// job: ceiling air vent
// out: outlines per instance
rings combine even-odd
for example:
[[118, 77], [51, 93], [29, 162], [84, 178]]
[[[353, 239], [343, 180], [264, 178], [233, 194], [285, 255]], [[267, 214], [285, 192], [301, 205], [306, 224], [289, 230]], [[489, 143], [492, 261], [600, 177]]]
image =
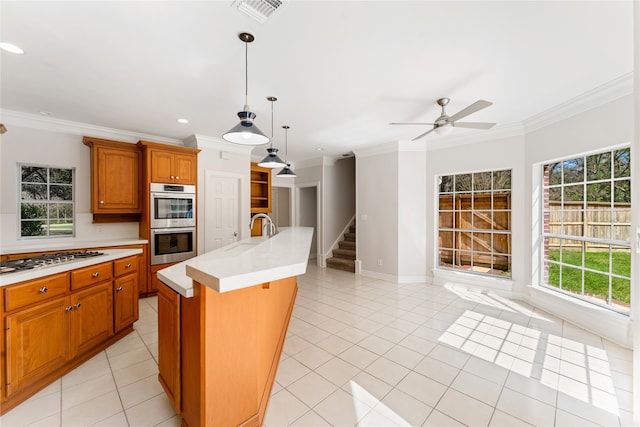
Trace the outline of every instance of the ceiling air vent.
[[235, 0], [232, 4], [232, 6], [236, 6], [239, 10], [258, 22], [263, 23], [280, 7], [284, 4], [279, 0]]

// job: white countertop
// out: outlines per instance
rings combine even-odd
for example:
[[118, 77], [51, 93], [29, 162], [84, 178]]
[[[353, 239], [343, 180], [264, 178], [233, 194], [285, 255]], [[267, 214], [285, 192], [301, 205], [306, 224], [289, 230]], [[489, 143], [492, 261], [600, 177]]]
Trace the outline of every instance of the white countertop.
[[0, 249], [0, 255], [4, 255], [36, 252], [61, 251], [112, 247], [115, 246], [123, 246], [145, 244], [149, 244], [148, 240], [140, 239], [126, 239], [88, 240], [80, 240], [61, 238], [59, 239], [51, 239], [45, 243], [41, 240], [26, 241], [22, 243], [9, 246], [2, 246]]
[[0, 278], [0, 287], [25, 281], [35, 279], [54, 274], [72, 270], [118, 259], [142, 253], [142, 249], [106, 249], [101, 251], [103, 255], [92, 257], [72, 260], [64, 263], [44, 266], [26, 270], [3, 274]]
[[235, 243], [190, 259], [158, 271], [158, 279], [186, 298], [193, 296], [193, 288], [192, 279], [221, 293], [235, 290], [271, 281], [304, 274], [306, 270], [313, 233], [313, 227], [291, 227], [281, 229], [279, 233], [272, 237], [255, 237], [239, 241]]

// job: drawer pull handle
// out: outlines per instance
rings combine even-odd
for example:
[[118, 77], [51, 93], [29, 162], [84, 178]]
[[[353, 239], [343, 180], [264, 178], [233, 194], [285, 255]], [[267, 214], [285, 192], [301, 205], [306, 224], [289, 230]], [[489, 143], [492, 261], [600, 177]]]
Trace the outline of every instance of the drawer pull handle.
[[75, 306], [76, 309], [79, 309], [81, 307], [81, 303], [77, 303]]
[[68, 312], [72, 311], [73, 310], [73, 306], [67, 306], [69, 307], [65, 308], [65, 311]]
[[121, 286], [117, 288], [116, 291], [118, 291], [118, 292], [123, 290], [123, 287]]
[[95, 278], [99, 277], [99, 272], [96, 272], [92, 274], [92, 277]]
[[39, 289], [39, 292], [41, 293], [45, 293], [49, 290], [48, 289], [47, 287], [43, 287]]
[[125, 266], [125, 268], [129, 268], [133, 265], [131, 263], [127, 263]]

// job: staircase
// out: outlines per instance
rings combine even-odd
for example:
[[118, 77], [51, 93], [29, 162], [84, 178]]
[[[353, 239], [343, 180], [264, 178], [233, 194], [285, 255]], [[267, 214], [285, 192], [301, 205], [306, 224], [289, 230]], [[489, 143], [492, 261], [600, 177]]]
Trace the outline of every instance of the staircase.
[[350, 225], [348, 232], [344, 233], [344, 237], [342, 241], [339, 242], [339, 248], [332, 251], [332, 257], [326, 260], [327, 267], [333, 268], [355, 273], [356, 245], [356, 229], [355, 225]]

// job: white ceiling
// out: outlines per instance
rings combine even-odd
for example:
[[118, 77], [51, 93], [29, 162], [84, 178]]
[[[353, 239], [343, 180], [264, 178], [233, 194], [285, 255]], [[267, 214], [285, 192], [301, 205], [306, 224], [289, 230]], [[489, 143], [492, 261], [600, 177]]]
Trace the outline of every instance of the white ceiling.
[[[267, 135], [271, 134], [271, 112], [266, 96], [275, 96], [275, 145], [284, 153], [284, 132], [279, 125], [289, 124], [289, 160], [302, 160], [324, 155], [336, 157], [350, 151], [416, 136], [429, 128], [389, 126], [388, 122], [433, 121], [440, 111], [434, 100], [450, 96], [449, 115], [482, 98], [495, 104], [464, 120], [498, 122], [496, 129], [517, 123], [632, 71], [632, 1], [472, 1], [468, 2], [396, 1], [288, 1], [262, 25], [232, 7], [232, 1], [44, 1], [0, 1], [1, 41], [14, 43], [25, 50], [24, 56], [1, 52], [1, 109], [35, 114], [47, 110], [51, 117], [181, 140], [193, 134], [217, 137], [237, 123], [236, 114], [244, 104], [244, 44], [236, 35], [245, 30], [257, 37], [249, 46], [249, 104], [257, 115], [256, 123]], [[431, 134], [415, 144], [429, 144], [441, 137]], [[464, 129], [455, 129], [456, 133], [493, 132]], [[190, 124], [182, 125], [175, 120], [188, 117]]]

